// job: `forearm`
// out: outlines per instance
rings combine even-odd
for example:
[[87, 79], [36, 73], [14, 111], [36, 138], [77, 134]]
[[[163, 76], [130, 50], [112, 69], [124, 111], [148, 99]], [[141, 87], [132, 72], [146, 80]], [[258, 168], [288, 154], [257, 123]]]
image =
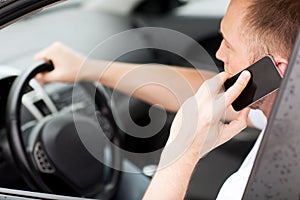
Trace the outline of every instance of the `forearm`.
[[196, 157], [184, 156], [177, 160], [173, 163], [170, 163], [170, 165], [165, 167], [161, 163], [165, 162], [160, 162], [159, 169], [154, 176], [142, 200], [148, 200], [157, 199], [166, 200], [173, 199], [175, 200], [180, 199], [184, 199], [189, 183], [191, 176], [196, 165], [198, 160]]
[[169, 66], [154, 64], [149, 64], [145, 65], [126, 63], [115, 62], [111, 63], [100, 61], [89, 61], [87, 66], [85, 66], [84, 79], [91, 81], [98, 81], [106, 86], [136, 97], [152, 105], [154, 104], [161, 106], [170, 111], [176, 112], [184, 101], [195, 93], [205, 80], [212, 77], [216, 73], [202, 70], [201, 71], [188, 68]]

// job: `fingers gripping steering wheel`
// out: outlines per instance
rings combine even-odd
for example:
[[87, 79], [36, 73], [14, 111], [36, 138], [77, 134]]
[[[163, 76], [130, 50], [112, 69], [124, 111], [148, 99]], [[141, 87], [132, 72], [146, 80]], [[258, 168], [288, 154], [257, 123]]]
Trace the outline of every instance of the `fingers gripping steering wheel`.
[[[22, 97], [28, 86], [30, 80], [38, 73], [54, 70], [51, 62], [46, 62], [33, 66], [26, 70], [14, 81], [8, 98], [7, 109], [7, 128], [10, 147], [12, 154], [21, 174], [27, 183], [32, 189], [50, 193], [57, 193], [66, 195], [85, 196], [94, 196], [97, 194], [104, 199], [110, 199], [115, 194], [119, 180], [120, 175], [120, 171], [105, 166], [91, 155], [83, 145], [76, 131], [78, 126], [87, 131], [90, 135], [97, 135], [99, 130], [94, 122], [86, 116], [79, 117], [75, 123], [71, 115], [66, 114], [47, 117], [39, 121], [32, 130], [30, 134], [30, 141], [26, 142], [21, 129], [21, 117]], [[96, 89], [98, 97], [96, 104], [103, 116], [113, 129], [113, 132], [109, 138], [111, 142], [119, 146], [121, 141], [117, 132], [117, 126], [113, 119], [111, 110], [107, 102], [105, 95]], [[112, 166], [120, 167], [121, 163], [120, 155], [117, 148], [111, 148], [111, 158]], [[91, 86], [96, 88], [93, 84], [87, 83]], [[100, 147], [104, 144], [99, 142]]]

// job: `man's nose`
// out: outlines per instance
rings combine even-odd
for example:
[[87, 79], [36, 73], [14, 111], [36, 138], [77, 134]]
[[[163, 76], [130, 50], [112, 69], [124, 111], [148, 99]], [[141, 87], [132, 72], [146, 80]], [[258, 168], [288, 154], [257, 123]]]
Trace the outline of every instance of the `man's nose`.
[[219, 48], [217, 52], [216, 53], [216, 58], [219, 60], [224, 62], [225, 64], [225, 56], [222, 46], [223, 48], [223, 40], [222, 43], [221, 43]]

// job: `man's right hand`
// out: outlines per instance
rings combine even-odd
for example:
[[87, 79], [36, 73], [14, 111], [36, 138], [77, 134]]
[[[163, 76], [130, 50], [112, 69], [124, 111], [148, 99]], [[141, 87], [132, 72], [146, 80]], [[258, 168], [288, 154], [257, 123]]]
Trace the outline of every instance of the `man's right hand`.
[[36, 76], [36, 78], [39, 82], [44, 84], [50, 82], [73, 82], [82, 80], [80, 73], [80, 69], [85, 59], [83, 56], [67, 47], [59, 42], [55, 42], [55, 43], [43, 50], [36, 54], [34, 57], [35, 60], [41, 60], [46, 61], [51, 60], [53, 63], [55, 69], [51, 72], [41, 73]]

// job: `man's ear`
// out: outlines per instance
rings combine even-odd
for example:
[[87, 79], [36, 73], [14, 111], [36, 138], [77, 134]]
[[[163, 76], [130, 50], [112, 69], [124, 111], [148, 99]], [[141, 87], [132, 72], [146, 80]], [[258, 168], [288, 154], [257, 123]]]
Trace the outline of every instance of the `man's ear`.
[[274, 57], [274, 60], [279, 71], [282, 77], [283, 77], [286, 71], [288, 64], [288, 59], [280, 57]]

